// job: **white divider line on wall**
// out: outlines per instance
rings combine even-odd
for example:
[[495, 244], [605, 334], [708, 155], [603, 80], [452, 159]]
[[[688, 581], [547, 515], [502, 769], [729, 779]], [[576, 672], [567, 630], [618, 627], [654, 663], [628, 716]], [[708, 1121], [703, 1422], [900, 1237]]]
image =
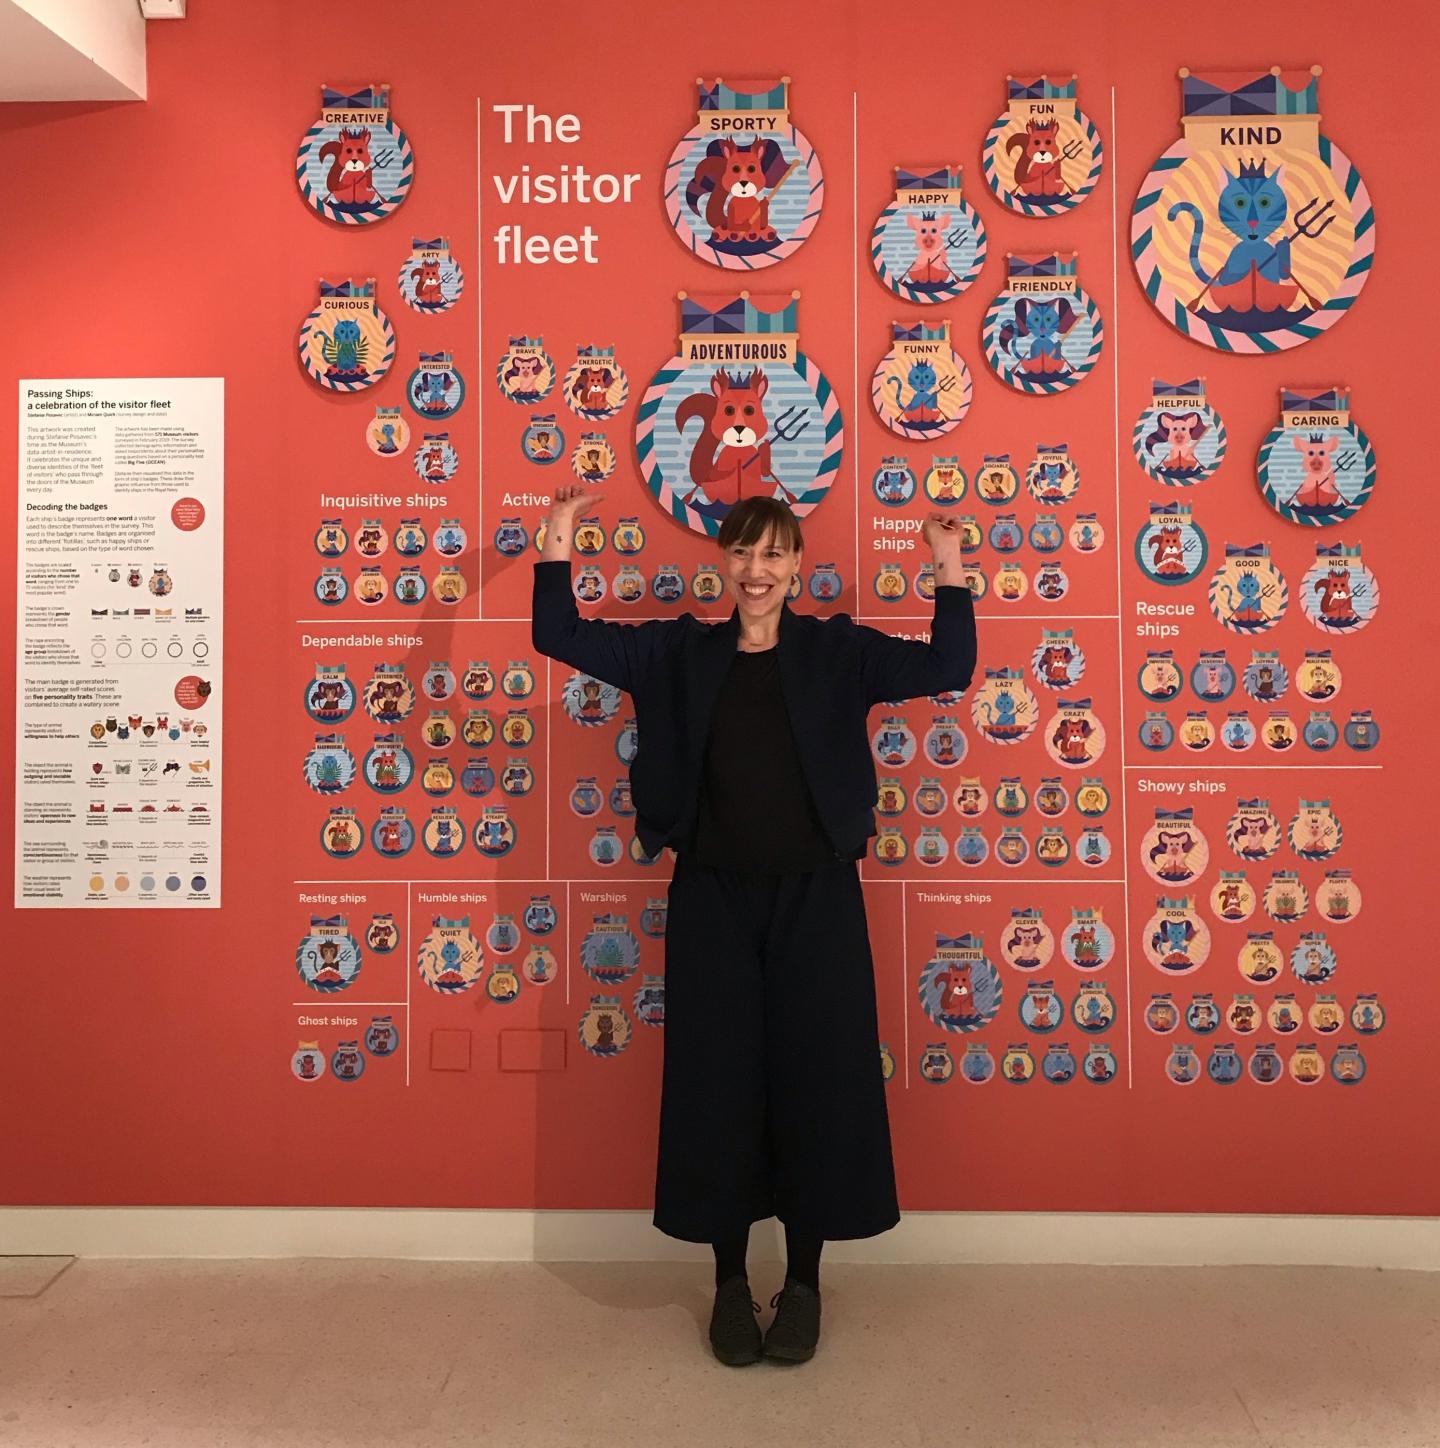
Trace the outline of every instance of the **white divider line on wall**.
[[[285, 1258], [302, 1257], [477, 1261], [710, 1261], [710, 1246], [669, 1238], [654, 1229], [651, 1211], [544, 1211], [462, 1208], [0, 1207], [0, 1242], [14, 1256]], [[1072, 1264], [1098, 1266], [1315, 1266], [1440, 1271], [1440, 1219], [1296, 1215], [906, 1212], [896, 1228], [875, 1238], [826, 1242], [826, 1261], [866, 1263]], [[757, 1224], [751, 1239], [751, 1260], [781, 1260], [783, 1242], [774, 1220]]]

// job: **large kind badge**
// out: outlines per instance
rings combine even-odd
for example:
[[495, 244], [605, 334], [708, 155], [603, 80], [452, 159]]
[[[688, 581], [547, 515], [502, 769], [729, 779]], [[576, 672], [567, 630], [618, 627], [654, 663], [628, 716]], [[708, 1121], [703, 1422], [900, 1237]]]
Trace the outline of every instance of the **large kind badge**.
[[695, 531], [714, 537], [729, 510], [744, 497], [767, 496], [786, 502], [798, 518], [804, 518], [825, 497], [838, 472], [843, 447], [843, 429], [838, 400], [827, 378], [797, 346], [798, 292], [762, 298], [743, 293], [711, 296], [679, 295], [681, 313], [679, 350], [648, 383], [636, 416], [636, 448], [643, 479], [666, 512]]
[[880, 419], [889, 430], [903, 437], [927, 439], [949, 432], [964, 418], [972, 402], [973, 386], [967, 364], [951, 347], [948, 319], [934, 323], [892, 324], [892, 345], [873, 373], [871, 396]]
[[699, 79], [697, 124], [680, 139], [667, 164], [663, 182], [666, 211], [680, 241], [698, 258], [727, 269], [753, 270], [779, 262], [799, 248], [814, 228], [825, 195], [820, 163], [810, 142], [788, 121], [788, 76], [772, 88], [752, 92], [733, 89], [718, 78], [712, 86]]
[[1273, 66], [1269, 71], [1181, 72], [1184, 136], [1160, 157], [1141, 185], [1131, 221], [1132, 254], [1142, 287], [1165, 319], [1192, 339], [1227, 352], [1265, 354], [1304, 344], [1333, 325], [1354, 302], [1370, 273], [1375, 243], [1374, 215], [1365, 183], [1344, 153], [1319, 131], [1318, 68], [1290, 73]]
[[319, 282], [319, 302], [303, 321], [298, 338], [298, 357], [306, 372], [323, 388], [350, 393], [372, 386], [384, 377], [393, 363], [396, 342], [392, 323], [376, 303], [374, 278], [361, 283], [351, 280], [338, 283]]
[[1043, 75], [1030, 77], [1007, 76], [1007, 108], [997, 118], [986, 137], [981, 154], [985, 180], [998, 199], [1008, 208], [1029, 216], [1050, 216], [1077, 206], [1092, 192], [1101, 174], [1103, 148], [1095, 123], [1078, 107], [1076, 76], [1057, 81]]
[[987, 252], [986, 232], [978, 212], [962, 194], [960, 166], [949, 166], [922, 172], [895, 167], [895, 199], [879, 216], [872, 230], [870, 248], [872, 262], [880, 281], [896, 295], [912, 303], [936, 304], [957, 298], [979, 275]]
[[1103, 342], [1103, 325], [1097, 305], [1078, 284], [1076, 253], [1008, 253], [1006, 284], [990, 304], [982, 326], [982, 345], [988, 363], [1002, 380], [1027, 393], [1052, 393], [1061, 391], [1083, 379], [1095, 367]]
[[1348, 387], [1312, 392], [1281, 388], [1281, 421], [1263, 438], [1258, 455], [1257, 480], [1267, 502], [1289, 521], [1319, 527], [1349, 518], [1368, 500], [1375, 484], [1377, 468], [1375, 452], [1366, 434], [1350, 418]]
[[414, 172], [414, 156], [409, 141], [389, 116], [389, 86], [371, 86], [351, 95], [322, 86], [322, 114], [302, 139], [296, 157], [296, 179], [303, 199], [322, 216], [348, 225], [377, 221], [396, 209], [407, 196]]

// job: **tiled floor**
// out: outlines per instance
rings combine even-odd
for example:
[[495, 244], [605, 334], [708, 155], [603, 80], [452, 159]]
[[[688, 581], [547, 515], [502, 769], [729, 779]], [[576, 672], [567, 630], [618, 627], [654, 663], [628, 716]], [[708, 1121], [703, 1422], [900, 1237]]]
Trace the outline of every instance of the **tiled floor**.
[[[1059, 1448], [1248, 1448], [1253, 1445], [1437, 1448], [1440, 1436], [1440, 1274], [1309, 1268], [1176, 1269], [822, 1264], [823, 1333], [811, 1363], [724, 1368], [710, 1356], [706, 1335], [713, 1281], [705, 1264], [416, 1263], [367, 1260], [84, 1260], [0, 1258], [0, 1443], [7, 1448], [297, 1448], [497, 1444], [512, 1448], [865, 1445], [869, 1448], [1031, 1445]], [[751, 1262], [752, 1289], [767, 1324], [782, 1268]]]

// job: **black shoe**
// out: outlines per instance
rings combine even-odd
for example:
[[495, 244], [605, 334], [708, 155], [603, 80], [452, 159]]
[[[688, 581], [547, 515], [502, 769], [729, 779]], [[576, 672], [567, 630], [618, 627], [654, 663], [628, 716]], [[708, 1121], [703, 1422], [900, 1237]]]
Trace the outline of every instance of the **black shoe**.
[[710, 1340], [715, 1356], [726, 1365], [744, 1365], [758, 1361], [761, 1356], [762, 1334], [755, 1316], [760, 1311], [759, 1304], [752, 1300], [747, 1275], [736, 1274], [717, 1287], [709, 1330]]
[[771, 1306], [778, 1306], [777, 1312], [763, 1340], [763, 1355], [768, 1358], [793, 1362], [807, 1361], [815, 1354], [820, 1328], [821, 1301], [819, 1291], [793, 1278], [787, 1277], [783, 1289], [772, 1298]]

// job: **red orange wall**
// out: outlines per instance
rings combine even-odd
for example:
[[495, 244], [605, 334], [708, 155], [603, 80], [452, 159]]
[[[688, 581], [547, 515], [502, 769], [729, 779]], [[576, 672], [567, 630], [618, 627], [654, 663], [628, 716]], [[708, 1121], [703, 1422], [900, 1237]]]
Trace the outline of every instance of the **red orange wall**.
[[[548, 484], [519, 454], [517, 412], [494, 390], [493, 369], [509, 334], [543, 334], [563, 368], [578, 342], [614, 342], [636, 389], [674, 350], [677, 290], [720, 291], [726, 280], [677, 246], [660, 205], [660, 173], [693, 112], [695, 76], [762, 82], [791, 75], [792, 116], [820, 152], [830, 193], [814, 237], [753, 287], [801, 291], [801, 338], [839, 391], [848, 433], [839, 483], [806, 528], [809, 558], [841, 560], [849, 611], [880, 612], [846, 562], [869, 535], [871, 472], [896, 446], [868, 405], [868, 376], [901, 309], [868, 272], [864, 246], [896, 165], [959, 161], [991, 235], [986, 275], [944, 313], [977, 381], [973, 412], [951, 440], [967, 459], [1067, 439], [1110, 537], [1054, 620], [1087, 614], [1088, 691], [1113, 732], [1104, 772], [1118, 795], [1141, 713], [1134, 601], [1158, 596], [1134, 568], [1132, 546], [1148, 501], [1165, 501], [1129, 458], [1128, 431], [1154, 377], [1205, 375], [1230, 432], [1231, 460], [1203, 494], [1212, 547], [1265, 540], [1292, 579], [1313, 559], [1314, 534], [1280, 521], [1258, 495], [1250, 462], [1285, 386], [1344, 384], [1381, 460], [1377, 493], [1342, 537], [1362, 542], [1384, 590], [1379, 618], [1343, 651], [1345, 706], [1375, 709], [1385, 734], [1367, 769], [1265, 777], [1282, 815], [1299, 794], [1333, 797], [1366, 905], [1344, 934], [1340, 996], [1379, 991], [1390, 1015], [1359, 1088], [1175, 1088], [1139, 1012], [1160, 982], [1137, 946], [1156, 889], [1137, 861], [1151, 805], [1135, 793], [1109, 885], [1022, 870], [970, 911], [926, 911], [872, 860], [865, 866], [884, 1036], [898, 1056], [889, 1096], [904, 1209], [1430, 1213], [1440, 1202], [1435, 1153], [1418, 1149], [1437, 1101], [1429, 1050], [1435, 952], [1415, 905], [1428, 892], [1429, 716], [1437, 700], [1418, 637], [1428, 615], [1424, 417], [1431, 383], [1422, 298], [1438, 209], [1402, 123], [1422, 7], [1406, 5], [1360, 27], [1351, 5], [1250, 9], [1241, 26], [1168, 23], [1121, 4], [1065, 6], [1041, 29], [1020, 13], [929, 10], [919, 22], [858, 4], [789, 4], [746, 14], [620, 2], [566, 10], [198, 0], [184, 24], [151, 25], [147, 104], [0, 107], [8, 174], [4, 266], [10, 378], [201, 375], [227, 380], [224, 908], [208, 912], [14, 912], [0, 999], [8, 1029], [0, 1063], [0, 1200], [14, 1204], [408, 1205], [639, 1208], [650, 1205], [661, 1037], [643, 1026], [623, 1056], [604, 1062], [579, 1049], [574, 1031], [590, 991], [575, 954], [592, 912], [588, 886], [625, 892], [630, 919], [664, 889], [665, 863], [610, 884], [587, 860], [562, 796], [589, 756], [553, 700], [568, 669], [547, 673], [528, 645], [529, 558], [507, 564], [490, 544], [499, 490]], [[397, 403], [416, 350], [445, 347], [466, 373], [471, 399], [449, 426], [463, 457], [452, 491], [479, 553], [465, 560], [490, 624], [423, 614], [422, 647], [339, 651], [359, 678], [375, 657], [531, 659], [541, 676], [534, 755], [551, 746], [555, 802], [524, 801], [524, 849], [505, 861], [329, 861], [316, 845], [324, 806], [299, 780], [311, 733], [299, 700], [316, 658], [301, 636], [345, 626], [311, 625], [318, 495], [397, 482], [360, 440], [374, 404]], [[1321, 62], [1323, 126], [1364, 172], [1379, 221], [1375, 272], [1350, 317], [1298, 353], [1226, 360], [1179, 337], [1144, 301], [1125, 253], [1129, 208], [1149, 163], [1178, 136], [1178, 67], [1306, 65]], [[1132, 931], [1108, 976], [1123, 1008], [1111, 1039], [1123, 1071], [1107, 1088], [921, 1083], [913, 1059], [927, 1033], [914, 984], [938, 928], [979, 930], [993, 946], [1012, 906], [1102, 903], [1120, 921], [1128, 887]], [[304, 1029], [294, 954], [308, 917], [301, 880], [371, 879], [354, 911], [411, 910], [404, 950], [368, 968], [365, 1000], [405, 1001], [406, 1058], [372, 1063], [360, 1083], [299, 1086], [287, 1062]], [[1083, 388], [1049, 399], [1009, 393], [979, 359], [979, 326], [1005, 250], [1078, 249], [1083, 280], [1105, 315], [1107, 355]], [[1004, 213], [982, 189], [978, 147], [1003, 102], [1005, 74], [1073, 70], [1107, 147], [1099, 190], [1068, 217], [1035, 222]], [[427, 914], [410, 879], [473, 881], [479, 927], [546, 888], [565, 902], [566, 978], [501, 1008], [478, 991], [441, 1001], [415, 980], [413, 953]], [[410, 199], [383, 224], [346, 230], [319, 220], [296, 194], [292, 157], [326, 83], [346, 88], [385, 82], [418, 158]], [[597, 265], [499, 266], [487, 238], [499, 214], [487, 177], [477, 215], [477, 111], [482, 170], [567, 162], [643, 176], [632, 207], [506, 207], [503, 219], [555, 232], [597, 228]], [[294, 338], [321, 278], [374, 277], [399, 334], [399, 366], [373, 396], [324, 395], [294, 365]], [[394, 292], [411, 236], [448, 235], [468, 278], [462, 305], [443, 317], [416, 319]], [[605, 514], [640, 513], [651, 539], [643, 559], [693, 565], [712, 551], [659, 514], [625, 445]], [[503, 147], [491, 104], [518, 101], [581, 117], [575, 146]], [[989, 600], [979, 607], [982, 665], [1023, 664], [1042, 625], [1006, 619]], [[500, 1032], [536, 1028], [564, 1037], [559, 1070], [500, 1070]], [[1190, 985], [1226, 996], [1239, 986], [1232, 935]], [[469, 1070], [431, 1070], [432, 1030], [469, 1033]], [[1184, 594], [1201, 606], [1176, 647], [1235, 646], [1208, 618], [1198, 582]], [[984, 771], [1052, 772], [1037, 737]], [[1296, 612], [1275, 642], [1293, 656], [1320, 643]], [[1013, 975], [991, 1049], [1020, 1038]], [[1226, 802], [1260, 787], [1214, 764]], [[15, 412], [0, 408], [0, 456], [15, 457]], [[1214, 845], [1230, 809], [1201, 806]], [[644, 971], [660, 971], [659, 942], [645, 940]]]

